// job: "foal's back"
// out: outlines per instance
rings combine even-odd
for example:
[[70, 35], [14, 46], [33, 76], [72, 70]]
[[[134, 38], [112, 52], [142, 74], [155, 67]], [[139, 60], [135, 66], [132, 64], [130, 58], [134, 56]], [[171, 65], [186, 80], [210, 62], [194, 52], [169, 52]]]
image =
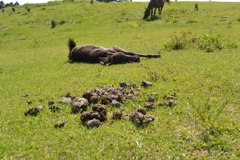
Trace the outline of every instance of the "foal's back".
[[81, 46], [76, 46], [72, 49], [70, 54], [71, 56], [71, 60], [75, 61], [76, 62], [82, 62], [95, 63], [99, 63], [99, 57], [108, 57], [106, 48], [100, 47], [101, 46], [89, 45], [83, 45]]

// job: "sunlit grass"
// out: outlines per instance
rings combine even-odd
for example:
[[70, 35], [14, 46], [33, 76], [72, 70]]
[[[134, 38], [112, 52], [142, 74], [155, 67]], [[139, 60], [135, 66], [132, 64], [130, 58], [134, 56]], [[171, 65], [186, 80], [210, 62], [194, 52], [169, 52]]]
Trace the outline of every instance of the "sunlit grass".
[[[4, 13], [1, 13], [0, 30], [0, 78], [1, 84], [0, 91], [1, 95], [0, 122], [0, 158], [5, 159], [15, 159], [19, 158], [28, 159], [205, 159], [236, 159], [240, 156], [238, 152], [239, 146], [239, 91], [240, 86], [239, 47], [240, 26], [238, 13], [239, 3], [198, 2], [199, 11], [194, 11], [195, 2], [173, 2], [171, 6], [165, 5], [162, 16], [148, 21], [142, 21], [143, 12], [148, 3], [101, 3], [95, 2], [91, 5], [87, 0], [71, 3], [53, 2], [45, 4], [29, 5], [31, 12], [27, 12], [24, 6], [16, 6], [17, 13], [11, 12], [11, 8], [6, 8]], [[47, 105], [49, 100], [56, 100], [70, 91], [71, 95], [80, 96], [89, 88], [112, 84], [118, 87], [118, 82], [135, 82], [139, 87], [142, 80], [150, 80], [154, 86], [146, 89], [142, 88], [139, 101], [131, 101], [123, 104], [125, 114], [129, 114], [135, 108], [142, 107], [147, 98], [148, 94], [155, 92], [159, 94], [156, 104], [165, 101], [163, 95], [177, 94], [177, 105], [173, 108], [159, 107], [146, 113], [155, 117], [155, 121], [143, 126], [138, 126], [127, 120], [119, 120], [114, 122], [110, 119], [98, 128], [89, 129], [80, 123], [80, 114], [71, 114], [71, 104], [55, 103], [63, 108], [61, 112], [54, 113], [50, 112]], [[108, 47], [115, 45], [128, 50], [143, 54], [150, 53], [161, 54], [161, 59], [150, 59], [142, 58], [140, 63], [106, 66], [98, 64], [68, 63], [67, 58], [68, 53], [67, 42], [68, 38], [73, 38], [78, 45], [87, 44], [93, 44]], [[164, 44], [172, 42], [171, 36], [189, 32], [198, 38], [211, 35], [221, 35], [221, 40], [229, 37], [228, 42], [236, 47], [225, 47], [208, 52], [202, 50], [194, 43], [179, 50], [166, 50]], [[38, 105], [43, 105], [45, 109], [36, 116], [24, 116], [25, 111]], [[68, 123], [62, 128], [54, 128], [54, 123], [63, 119]], [[51, 19], [59, 23], [56, 28], [51, 29]], [[108, 116], [117, 109], [108, 106]], [[219, 40], [213, 36], [207, 37]], [[30, 96], [24, 97], [25, 93]], [[33, 102], [29, 105], [27, 101]]]

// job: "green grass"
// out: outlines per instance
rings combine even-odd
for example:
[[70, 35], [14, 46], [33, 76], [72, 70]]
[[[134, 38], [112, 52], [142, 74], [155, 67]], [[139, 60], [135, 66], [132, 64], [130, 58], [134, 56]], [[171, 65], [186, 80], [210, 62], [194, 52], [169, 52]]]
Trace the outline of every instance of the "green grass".
[[[1, 84], [0, 91], [0, 159], [7, 159], [239, 159], [240, 154], [239, 149], [240, 143], [239, 139], [240, 69], [239, 42], [240, 38], [239, 3], [199, 2], [199, 11], [194, 11], [194, 2], [173, 2], [171, 6], [165, 5], [161, 17], [144, 21], [142, 20], [144, 8], [148, 3], [100, 3], [96, 2], [92, 5], [87, 1], [69, 3], [55, 2], [25, 6], [17, 6], [15, 13], [11, 12], [11, 8], [6, 8], [4, 13], [1, 13], [0, 30], [0, 80]], [[48, 100], [55, 100], [69, 92], [73, 95], [80, 96], [89, 88], [95, 88], [96, 86], [113, 84], [118, 87], [118, 82], [136, 82], [139, 87], [142, 80], [150, 80], [154, 85], [147, 89], [142, 89], [139, 101], [134, 101], [123, 104], [125, 114], [129, 114], [135, 108], [142, 107], [149, 93], [159, 92], [159, 102], [165, 101], [162, 96], [177, 92], [177, 105], [172, 108], [157, 107], [156, 109], [148, 111], [147, 115], [153, 115], [156, 119], [147, 125], [137, 126], [128, 120], [108, 121], [104, 123], [98, 128], [88, 129], [80, 123], [80, 114], [70, 114], [72, 107], [68, 104], [57, 104], [64, 109], [58, 113], [51, 113], [48, 109]], [[142, 54], [151, 53], [160, 53], [162, 57], [158, 59], [150, 59], [142, 58], [140, 63], [106, 66], [98, 64], [68, 63], [67, 58], [68, 53], [67, 42], [68, 38], [73, 38], [78, 45], [87, 44], [93, 44], [108, 47], [115, 45], [130, 51]], [[203, 41], [189, 44], [187, 40], [182, 42], [187, 44], [182, 50], [173, 50], [164, 45], [178, 42], [171, 37], [179, 37], [182, 43], [181, 33], [189, 33], [194, 37]], [[211, 38], [219, 40], [224, 47], [220, 50], [213, 47], [211, 53], [199, 48], [199, 43], [212, 47], [215, 43], [210, 40]], [[23, 112], [38, 105], [42, 105], [46, 108], [35, 117], [29, 116], [25, 117]], [[58, 129], [54, 128], [54, 124], [63, 119], [68, 123], [64, 128]], [[60, 23], [55, 29], [50, 29], [52, 19]], [[108, 116], [117, 109], [108, 106]], [[31, 7], [31, 12], [26, 12], [25, 7]], [[228, 47], [227, 42], [236, 47]], [[202, 38], [210, 34], [210, 38]], [[219, 39], [214, 35], [221, 35]], [[22, 97], [26, 93], [29, 97]], [[26, 101], [33, 101], [30, 105]]]

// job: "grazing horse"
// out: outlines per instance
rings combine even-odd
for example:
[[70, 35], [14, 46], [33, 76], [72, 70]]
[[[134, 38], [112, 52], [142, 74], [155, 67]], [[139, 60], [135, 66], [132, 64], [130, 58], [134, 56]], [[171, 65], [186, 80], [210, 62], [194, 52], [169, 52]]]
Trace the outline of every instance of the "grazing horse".
[[[150, 14], [151, 14], [152, 17], [153, 13], [153, 8], [154, 10], [154, 16], [156, 12], [157, 7], [158, 8], [159, 14], [160, 15], [164, 6], [164, 4], [165, 0], [150, 0], [150, 1], [147, 8], [145, 10], [143, 20], [147, 19]], [[168, 4], [170, 4], [170, 0], [166, 0]]]
[[139, 54], [132, 52], [128, 52], [120, 48], [115, 46], [108, 48], [109, 49], [99, 46], [91, 45], [87, 45], [77, 46], [73, 39], [69, 39], [68, 43], [69, 51], [68, 59], [74, 62], [97, 63], [100, 63], [112, 65], [113, 64], [121, 64], [134, 62], [138, 62], [140, 61], [140, 57], [155, 58], [157, 58], [161, 56], [158, 54]]

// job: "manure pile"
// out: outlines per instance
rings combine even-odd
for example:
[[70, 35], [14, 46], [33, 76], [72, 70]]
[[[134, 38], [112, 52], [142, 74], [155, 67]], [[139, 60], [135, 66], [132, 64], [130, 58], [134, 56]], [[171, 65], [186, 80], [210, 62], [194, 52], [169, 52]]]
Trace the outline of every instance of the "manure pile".
[[[88, 89], [81, 97], [73, 96], [69, 93], [60, 97], [57, 102], [63, 103], [67, 103], [71, 104], [71, 113], [74, 114], [81, 113], [80, 118], [80, 122], [84, 125], [90, 128], [98, 127], [109, 119], [115, 120], [118, 119], [127, 119], [131, 120], [135, 124], [142, 125], [146, 123], [154, 121], [155, 118], [153, 116], [147, 115], [147, 110], [156, 108], [157, 106], [174, 107], [176, 104], [176, 93], [172, 94], [168, 96], [164, 94], [163, 98], [168, 100], [167, 101], [156, 104], [159, 95], [155, 92], [147, 95], [147, 99], [142, 108], [133, 109], [131, 113], [127, 114], [123, 114], [124, 108], [120, 107], [127, 101], [138, 101], [139, 97], [138, 95], [141, 91], [141, 87], [147, 88], [153, 85], [151, 82], [145, 80], [141, 82], [141, 86], [142, 87], [137, 86], [135, 82], [132, 82], [128, 84], [125, 82], [119, 82], [119, 87], [114, 87], [114, 85], [103, 86], [97, 87], [94, 89]], [[37, 106], [24, 112], [25, 116], [36, 116], [45, 108], [42, 106]], [[52, 100], [48, 100], [49, 110], [52, 112], [59, 112], [63, 109], [53, 103], [56, 103]], [[53, 125], [58, 128], [65, 127], [66, 121], [62, 120]], [[109, 116], [107, 113], [109, 107], [119, 108]], [[90, 106], [91, 111], [87, 111]]]

